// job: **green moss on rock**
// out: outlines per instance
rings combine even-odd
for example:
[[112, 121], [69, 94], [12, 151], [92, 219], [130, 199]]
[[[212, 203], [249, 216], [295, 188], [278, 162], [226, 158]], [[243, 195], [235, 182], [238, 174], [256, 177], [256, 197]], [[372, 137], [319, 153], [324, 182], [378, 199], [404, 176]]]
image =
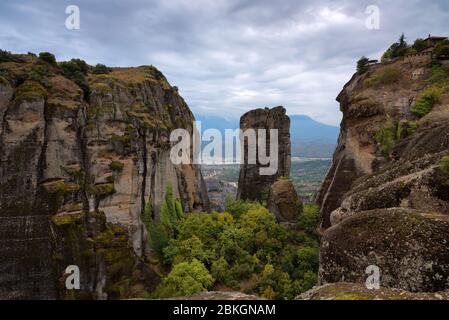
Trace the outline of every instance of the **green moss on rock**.
[[327, 284], [313, 288], [297, 297], [300, 300], [440, 300], [449, 298], [449, 294], [445, 292], [431, 293], [415, 293], [393, 288], [382, 287], [377, 290], [373, 290], [367, 289], [364, 283], [358, 283], [336, 282], [338, 283]]
[[449, 174], [449, 156], [445, 156], [441, 159], [440, 163], [440, 167], [443, 172], [447, 174]]
[[381, 286], [395, 287], [410, 291], [436, 292], [448, 289], [449, 271], [449, 259], [446, 246], [437, 244], [445, 243], [449, 237], [449, 222], [446, 216], [438, 215], [432, 215], [409, 209], [395, 208], [366, 211], [358, 213], [326, 231], [322, 239], [320, 255], [320, 276], [323, 282], [338, 282], [344, 277], [345, 281], [356, 282], [365, 282], [365, 268], [370, 265], [377, 265], [382, 271], [382, 279]]
[[98, 196], [101, 197], [105, 197], [115, 193], [114, 184], [115, 183], [105, 183], [103, 184], [99, 184], [94, 186], [93, 189], [93, 193]]
[[112, 171], [121, 172], [123, 171], [124, 165], [122, 162], [115, 160], [114, 160], [110, 163], [109, 167]]
[[397, 67], [393, 66], [389, 66], [382, 69], [381, 69], [373, 75], [364, 81], [364, 85], [369, 88], [373, 88], [377, 89], [381, 87], [391, 85], [399, 81], [401, 74], [400, 70]]
[[[54, 248], [53, 257], [58, 274], [63, 275], [67, 265], [74, 264], [80, 267], [81, 275], [81, 290], [66, 290], [64, 283], [66, 277], [62, 276], [59, 280], [60, 298], [67, 299], [95, 299], [95, 294], [90, 287], [98, 281], [97, 276], [100, 269], [100, 264], [104, 266], [106, 284], [103, 289], [109, 299], [135, 298], [149, 296], [147, 291], [158, 285], [158, 277], [148, 265], [144, 264], [136, 258], [126, 229], [120, 225], [107, 223], [104, 213], [99, 211], [75, 214], [64, 214], [53, 216], [51, 220]], [[88, 237], [89, 233], [93, 233], [92, 237]]]
[[67, 192], [67, 186], [65, 181], [63, 180], [59, 180], [47, 183], [46, 183], [43, 185], [47, 192], [51, 194], [58, 193], [60, 192], [63, 193]]
[[95, 92], [103, 94], [107, 94], [112, 92], [112, 90], [110, 86], [105, 83], [96, 83], [91, 86], [92, 93], [93, 92]]
[[346, 113], [349, 118], [357, 119], [360, 118], [366, 118], [374, 116], [383, 113], [383, 107], [377, 102], [372, 99], [368, 98], [364, 98], [351, 104]]
[[79, 222], [83, 220], [85, 216], [85, 212], [81, 212], [79, 213], [69, 213], [59, 214], [52, 216], [52, 223], [57, 226], [71, 225], [75, 223], [75, 222]]
[[35, 81], [26, 81], [16, 89], [15, 96], [15, 101], [17, 102], [34, 100], [39, 99], [47, 99], [48, 95], [47, 91], [42, 85]]

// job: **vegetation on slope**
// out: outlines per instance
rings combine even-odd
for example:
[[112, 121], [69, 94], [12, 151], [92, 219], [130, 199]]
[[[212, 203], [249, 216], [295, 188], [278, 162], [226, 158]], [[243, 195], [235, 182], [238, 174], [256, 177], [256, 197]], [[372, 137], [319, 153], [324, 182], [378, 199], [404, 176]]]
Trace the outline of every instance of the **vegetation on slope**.
[[167, 267], [167, 274], [153, 296], [157, 298], [181, 296], [209, 290], [236, 290], [257, 294], [270, 299], [291, 299], [315, 285], [317, 280], [318, 256], [318, 243], [314, 233], [317, 217], [318, 207], [310, 205], [305, 207], [305, 211], [298, 222], [298, 230], [292, 230], [285, 226], [277, 223], [275, 217], [266, 208], [259, 204], [240, 201], [228, 201], [226, 212], [200, 213], [191, 213], [186, 216], [178, 214], [172, 194], [168, 191], [158, 224], [149, 223], [151, 244], [158, 252], [159, 261]]
[[379, 73], [374, 74], [370, 78], [366, 79], [364, 83], [366, 87], [371, 87], [378, 88], [383, 86], [390, 85], [396, 82], [400, 79], [401, 75], [399, 70], [395, 67], [394, 66], [390, 66], [385, 68]]
[[442, 97], [449, 89], [449, 70], [448, 66], [439, 64], [440, 63], [435, 62], [432, 67], [432, 75], [429, 81], [429, 86], [417, 96], [416, 102], [411, 111], [415, 115], [420, 118], [428, 114], [437, 104], [441, 102]]

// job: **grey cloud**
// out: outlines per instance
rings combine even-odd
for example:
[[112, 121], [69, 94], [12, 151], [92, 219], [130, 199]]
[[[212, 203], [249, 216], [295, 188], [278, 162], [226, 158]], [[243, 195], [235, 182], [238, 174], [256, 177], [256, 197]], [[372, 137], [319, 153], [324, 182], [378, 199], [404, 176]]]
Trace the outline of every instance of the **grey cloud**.
[[[404, 31], [410, 40], [430, 34], [445, 34], [449, 15], [449, 8], [446, 1], [403, 0], [390, 1], [354, 0], [329, 1], [267, 0], [188, 0], [150, 1], [139, 0], [121, 1], [62, 1], [58, 0], [18, 1], [0, 4], [0, 47], [15, 52], [53, 51], [61, 61], [79, 56], [92, 64], [100, 62], [114, 66], [152, 64], [158, 67], [180, 91], [194, 112], [235, 117], [253, 107], [284, 105], [290, 114], [306, 114], [326, 123], [338, 124], [341, 118], [335, 97], [354, 72], [356, 60], [363, 55], [376, 58]], [[81, 9], [81, 31], [69, 31], [64, 28], [65, 6], [76, 3]], [[371, 31], [364, 27], [365, 9], [370, 4], [379, 5], [381, 12], [381, 30]]]

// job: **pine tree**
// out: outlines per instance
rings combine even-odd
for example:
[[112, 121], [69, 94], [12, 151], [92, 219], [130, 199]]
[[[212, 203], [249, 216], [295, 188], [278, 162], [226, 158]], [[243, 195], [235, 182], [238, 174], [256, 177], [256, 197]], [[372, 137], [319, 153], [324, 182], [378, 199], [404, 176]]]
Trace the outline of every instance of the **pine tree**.
[[362, 58], [358, 60], [357, 65], [357, 72], [360, 74], [362, 74], [368, 71], [368, 67], [369, 59], [367, 57], [363, 56]]
[[169, 184], [167, 184], [164, 200], [161, 207], [160, 214], [160, 219], [159, 223], [153, 221], [149, 229], [151, 242], [150, 244], [155, 251], [162, 253], [163, 249], [167, 246], [170, 239], [174, 239], [176, 235], [177, 226], [179, 225], [179, 221], [184, 218], [184, 214], [181, 203], [179, 199], [174, 200], [172, 186]]

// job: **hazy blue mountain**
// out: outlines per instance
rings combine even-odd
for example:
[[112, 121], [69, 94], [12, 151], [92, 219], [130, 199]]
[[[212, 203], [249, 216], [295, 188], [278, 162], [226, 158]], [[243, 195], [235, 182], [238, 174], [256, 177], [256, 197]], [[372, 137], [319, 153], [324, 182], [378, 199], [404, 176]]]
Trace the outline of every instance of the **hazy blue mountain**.
[[196, 120], [201, 122], [202, 127], [202, 131], [213, 128], [213, 129], [217, 129], [224, 134], [226, 128], [227, 129], [238, 129], [239, 127], [239, 119], [226, 119], [221, 117], [215, 116], [211, 116], [195, 115]]
[[[290, 127], [292, 146], [292, 156], [314, 158], [330, 158], [334, 151], [339, 133], [339, 127], [323, 124], [305, 115], [290, 115], [291, 123], [291, 129]], [[202, 131], [212, 128], [217, 129], [224, 135], [225, 129], [235, 129], [239, 128], [239, 119], [227, 119], [217, 116], [211, 116], [195, 115], [197, 121], [201, 121], [202, 125]]]
[[291, 129], [290, 129], [292, 141], [326, 141], [331, 143], [336, 144], [337, 139], [339, 134], [339, 127], [323, 124], [314, 120], [308, 116], [302, 115], [290, 115], [291, 123]]
[[335, 149], [339, 133], [339, 127], [324, 124], [320, 123], [305, 115], [290, 115], [291, 123], [291, 129], [290, 129], [292, 145], [292, 156], [296, 156], [312, 158], [331, 158]]

